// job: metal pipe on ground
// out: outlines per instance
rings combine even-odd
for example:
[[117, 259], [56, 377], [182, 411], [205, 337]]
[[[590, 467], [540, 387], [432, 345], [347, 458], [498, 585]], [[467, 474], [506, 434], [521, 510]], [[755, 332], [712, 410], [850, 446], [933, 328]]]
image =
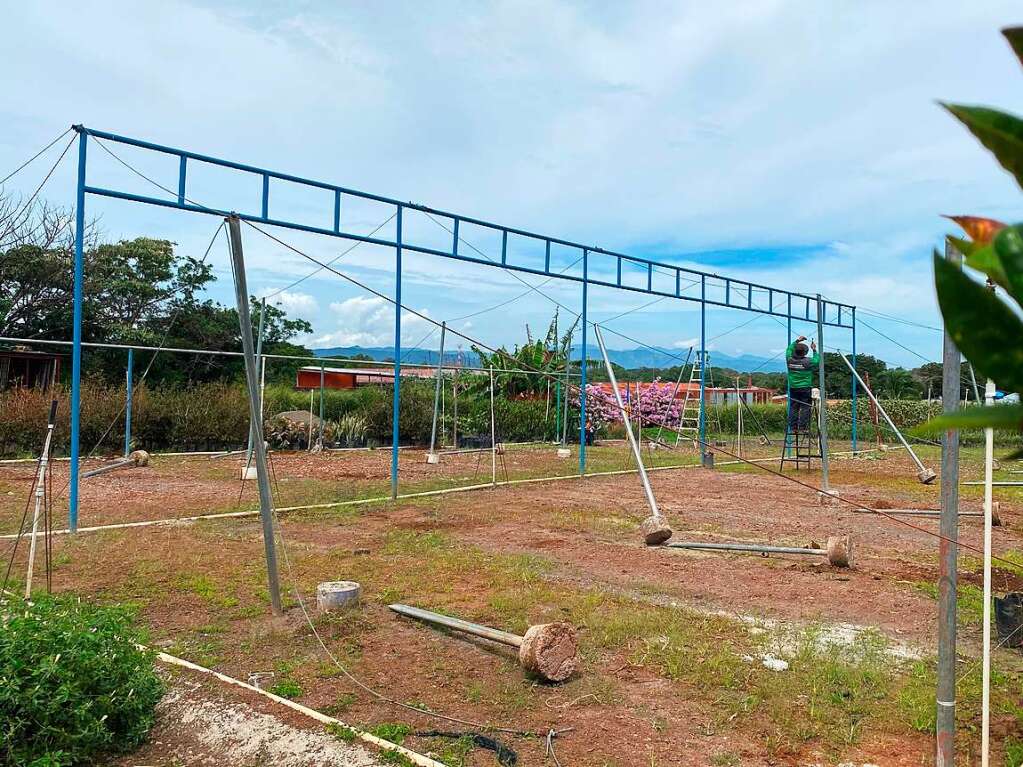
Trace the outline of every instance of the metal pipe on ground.
[[528, 629], [523, 637], [514, 634], [449, 616], [402, 604], [391, 604], [388, 608], [400, 615], [469, 634], [518, 649], [519, 664], [526, 670], [552, 682], [566, 681], [577, 669], [577, 640], [575, 628], [564, 622], [532, 625]]
[[[941, 510], [937, 508], [907, 508], [903, 509], [891, 508], [870, 509], [862, 508], [855, 508], [853, 513], [866, 513], [889, 515], [930, 517], [939, 518], [941, 514]], [[992, 524], [997, 527], [1002, 525], [999, 513], [999, 503], [994, 501], [992, 511]], [[966, 511], [960, 510], [957, 515], [961, 518], [971, 517], [982, 518], [986, 515], [982, 511]]]
[[675, 542], [664, 544], [669, 548], [773, 554], [811, 555], [824, 557], [831, 566], [844, 568], [852, 566], [852, 545], [849, 535], [828, 537], [825, 548], [793, 547], [728, 542], [724, 543], [698, 542]]
[[84, 479], [118, 469], [130, 467], [144, 466], [148, 465], [150, 456], [146, 451], [140, 450], [132, 451], [126, 458], [119, 459], [105, 466], [100, 467], [82, 473], [80, 478]]

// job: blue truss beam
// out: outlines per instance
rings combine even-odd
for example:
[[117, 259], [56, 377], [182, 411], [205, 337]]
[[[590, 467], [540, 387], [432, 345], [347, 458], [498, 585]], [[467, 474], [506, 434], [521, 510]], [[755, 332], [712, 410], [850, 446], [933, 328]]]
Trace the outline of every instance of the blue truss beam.
[[[100, 139], [176, 157], [179, 161], [177, 190], [167, 187], [169, 195], [167, 199], [84, 183], [84, 193], [216, 216], [236, 215], [246, 221], [366, 243], [394, 249], [400, 242], [383, 237], [369, 237], [342, 230], [341, 195], [394, 206], [396, 212], [403, 210], [417, 211], [451, 220], [454, 233], [450, 250], [442, 250], [404, 241], [399, 244], [402, 250], [545, 277], [634, 292], [804, 321], [816, 321], [816, 297], [733, 278], [646, 259], [433, 208], [327, 183], [106, 132], [78, 126], [79, 132]], [[191, 160], [258, 176], [262, 189], [259, 212], [232, 211], [209, 207], [190, 199], [187, 189], [187, 166]], [[333, 209], [324, 211], [330, 225], [316, 226], [272, 217], [268, 190], [270, 178], [332, 192], [334, 196]], [[550, 249], [552, 244], [615, 260], [615, 279], [609, 280], [595, 275], [592, 263], [587, 277], [551, 270]], [[457, 232], [460, 224], [470, 224], [501, 234], [501, 256], [495, 259], [460, 252]], [[507, 245], [509, 234], [542, 243], [545, 249], [544, 268], [536, 268], [511, 261]], [[826, 325], [851, 329], [852, 305], [823, 300], [823, 313]], [[701, 284], [707, 280], [719, 281], [724, 297], [687, 295], [682, 288], [683, 279], [692, 284]], [[622, 263], [632, 265], [645, 273], [645, 285], [631, 285], [623, 282]], [[654, 286], [654, 272], [673, 278], [673, 291]], [[765, 294], [767, 307], [753, 303], [754, 293]], [[781, 309], [791, 304], [797, 309], [795, 315]]]

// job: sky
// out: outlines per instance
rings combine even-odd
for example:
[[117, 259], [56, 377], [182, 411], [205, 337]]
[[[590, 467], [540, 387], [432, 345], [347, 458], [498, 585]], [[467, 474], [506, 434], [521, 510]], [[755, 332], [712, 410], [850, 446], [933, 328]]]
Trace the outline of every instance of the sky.
[[[1022, 20], [1017, 2], [919, 3], [789, 1], [622, 3], [537, 2], [405, 3], [223, 2], [104, 3], [8, 3], [4, 9], [7, 65], [0, 74], [0, 178], [74, 123], [416, 203], [569, 240], [859, 305], [858, 350], [907, 367], [940, 358], [941, 338], [931, 279], [930, 253], [954, 227], [941, 213], [967, 213], [1013, 220], [1020, 189], [936, 102], [940, 99], [1023, 111], [1023, 72], [997, 30]], [[581, 305], [578, 283], [543, 279], [407, 252], [403, 261], [402, 302], [488, 344], [513, 344], [545, 329], [558, 302], [563, 325]], [[311, 346], [393, 344], [393, 308], [385, 301], [324, 271], [292, 286], [316, 267], [302, 256], [246, 227], [244, 235], [249, 290], [312, 322]], [[599, 288], [589, 291], [589, 319], [607, 323], [609, 347], [634, 349], [636, 342], [685, 351], [700, 335], [698, 304]], [[89, 196], [85, 210], [109, 240], [146, 235], [172, 239], [181, 253], [202, 257], [220, 222], [214, 217]], [[785, 348], [784, 322], [731, 310], [710, 310], [706, 330], [710, 351], [771, 357]], [[189, 197], [206, 205], [258, 213], [259, 178], [198, 165], [189, 171]], [[394, 251], [361, 244], [340, 258], [336, 267], [390, 297], [395, 291]], [[274, 182], [270, 215], [331, 226], [331, 196]], [[156, 196], [162, 193], [92, 143], [89, 152], [89, 183]], [[392, 237], [392, 207], [345, 198], [342, 225], [346, 231]], [[177, 186], [174, 160], [108, 144], [123, 160], [164, 186]], [[353, 246], [349, 241], [277, 229], [274, 236], [316, 258], [329, 261]], [[72, 147], [41, 193], [53, 205], [74, 205], [75, 152]], [[447, 221], [408, 215], [403, 236], [436, 248], [450, 242]], [[62, 151], [67, 138], [4, 186], [11, 195], [30, 195]], [[218, 275], [211, 297], [232, 301], [226, 242], [221, 233], [208, 256]], [[402, 344], [436, 348], [438, 336], [430, 322], [406, 314]], [[489, 258], [500, 257], [499, 240], [466, 226], [461, 237]], [[849, 350], [848, 330], [827, 330], [824, 348]], [[512, 243], [513, 257], [529, 258], [521, 243]], [[794, 331], [814, 336], [815, 328], [796, 322]]]

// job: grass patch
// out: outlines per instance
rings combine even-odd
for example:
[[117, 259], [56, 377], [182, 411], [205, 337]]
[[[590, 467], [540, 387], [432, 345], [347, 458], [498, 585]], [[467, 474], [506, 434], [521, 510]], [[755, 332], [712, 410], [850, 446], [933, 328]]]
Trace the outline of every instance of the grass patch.
[[284, 698], [291, 699], [295, 699], [299, 698], [303, 695], [304, 691], [301, 685], [291, 678], [285, 677], [269, 688], [269, 692]]
[[[960, 583], [957, 588], [957, 623], [962, 626], [972, 626], [983, 627], [983, 590], [979, 587], [970, 584]], [[937, 600], [939, 595], [938, 584], [927, 581], [914, 582], [914, 587], [931, 598]]]

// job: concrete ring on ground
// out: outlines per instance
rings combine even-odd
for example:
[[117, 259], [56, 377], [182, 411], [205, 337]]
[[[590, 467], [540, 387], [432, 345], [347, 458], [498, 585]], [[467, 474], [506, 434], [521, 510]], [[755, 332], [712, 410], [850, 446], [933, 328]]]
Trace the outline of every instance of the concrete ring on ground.
[[334, 582], [323, 582], [318, 585], [316, 595], [318, 609], [322, 611], [336, 610], [356, 604], [361, 596], [361, 585], [353, 581], [336, 581]]

